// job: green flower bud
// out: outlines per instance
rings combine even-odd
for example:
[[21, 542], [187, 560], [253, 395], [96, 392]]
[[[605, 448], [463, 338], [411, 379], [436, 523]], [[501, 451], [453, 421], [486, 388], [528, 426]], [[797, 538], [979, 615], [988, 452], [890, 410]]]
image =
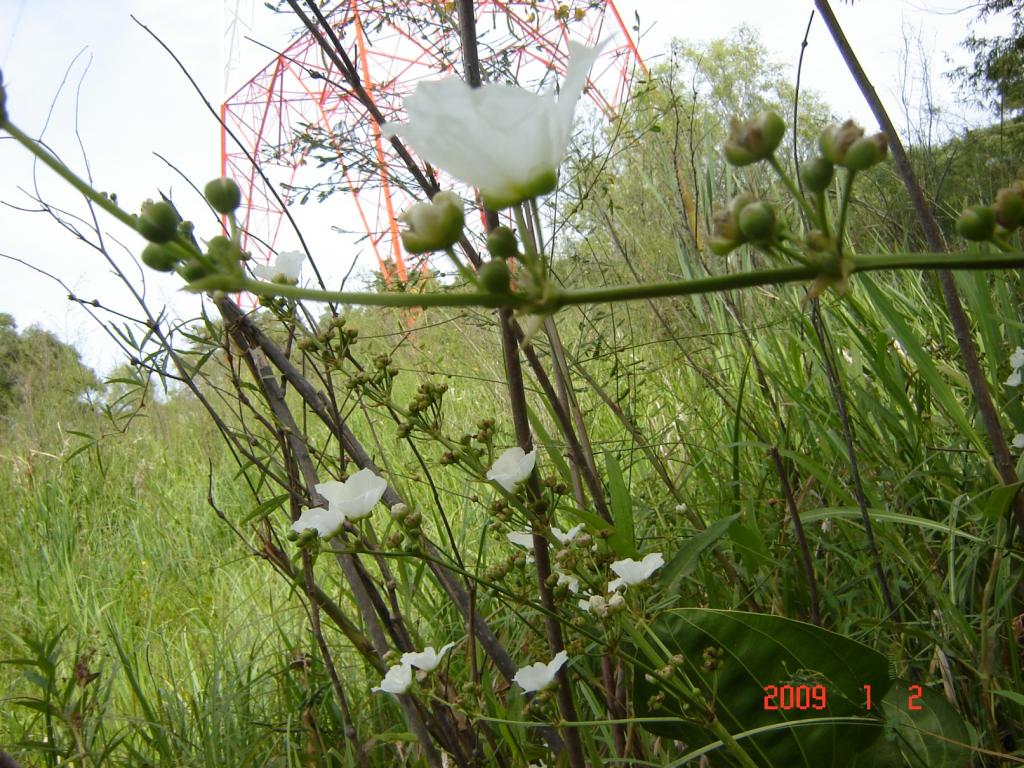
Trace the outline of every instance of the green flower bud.
[[1024, 224], [1024, 183], [1016, 181], [1008, 187], [998, 190], [993, 208], [996, 220], [1000, 225], [1008, 230], [1012, 230]]
[[822, 192], [828, 187], [832, 180], [834, 173], [834, 164], [823, 157], [815, 157], [801, 164], [799, 170], [800, 177], [805, 187], [814, 193]]
[[191, 282], [201, 279], [210, 275], [210, 268], [197, 260], [191, 260], [183, 268], [181, 272], [182, 276], [186, 281]]
[[965, 209], [956, 222], [956, 229], [965, 239], [973, 241], [986, 241], [992, 238], [995, 228], [995, 213], [991, 207], [976, 205]]
[[754, 118], [743, 123], [734, 118], [730, 124], [730, 135], [724, 146], [724, 152], [727, 162], [735, 166], [744, 166], [770, 157], [780, 144], [785, 132], [785, 123], [777, 113], [770, 111], [764, 111]]
[[709, 248], [715, 255], [726, 255], [737, 247], [745, 243], [747, 239], [740, 229], [739, 222], [740, 211], [746, 206], [754, 202], [754, 198], [746, 193], [741, 193], [733, 198], [727, 208], [718, 209], [713, 213], [712, 222], [712, 234], [708, 241]]
[[511, 229], [503, 225], [495, 228], [487, 235], [487, 248], [490, 254], [495, 258], [505, 259], [514, 257], [518, 254], [518, 249], [515, 232]]
[[771, 238], [775, 230], [776, 218], [773, 208], [765, 202], [754, 202], [746, 205], [740, 210], [738, 218], [738, 226], [741, 233], [748, 239], [752, 241], [763, 241]]
[[[712, 221], [713, 231], [708, 240], [708, 245], [712, 253], [721, 256], [726, 255], [736, 248], [743, 244], [742, 236], [733, 222], [731, 213], [726, 209], [719, 209], [714, 212]], [[738, 237], [733, 237], [729, 234], [734, 228]]]
[[164, 243], [174, 239], [177, 234], [179, 218], [173, 207], [165, 201], [154, 202], [148, 199], [141, 207], [141, 212], [137, 220], [137, 231], [146, 239], [155, 243]]
[[215, 211], [224, 215], [230, 214], [240, 206], [241, 200], [241, 193], [235, 181], [226, 177], [222, 177], [209, 181], [203, 190], [206, 198]]
[[455, 244], [461, 237], [464, 224], [464, 216], [462, 200], [452, 192], [439, 192], [430, 203], [416, 203], [398, 218], [408, 226], [400, 234], [404, 246], [411, 255], [446, 249]]
[[832, 246], [832, 241], [823, 231], [815, 229], [808, 232], [805, 238], [805, 243], [808, 249], [815, 252], [824, 252], [830, 250]]
[[486, 291], [496, 294], [504, 294], [508, 293], [511, 280], [511, 272], [505, 260], [500, 258], [495, 258], [482, 265], [479, 271], [479, 278], [482, 286]]
[[152, 269], [162, 272], [170, 272], [174, 270], [179, 261], [178, 256], [170, 249], [164, 245], [153, 243], [149, 243], [144, 249], [141, 255], [142, 262]]
[[212, 260], [216, 263], [228, 268], [237, 268], [240, 263], [242, 254], [240, 250], [234, 242], [225, 236], [215, 236], [208, 241], [207, 246], [207, 251]]
[[846, 154], [852, 144], [864, 137], [864, 129], [860, 127], [852, 120], [848, 120], [841, 125], [830, 126], [824, 130], [819, 139], [819, 145], [825, 158], [836, 165], [845, 165]]
[[847, 168], [854, 171], [863, 171], [880, 162], [886, 157], [888, 145], [885, 134], [879, 133], [860, 139], [852, 143], [846, 153], [844, 163]]

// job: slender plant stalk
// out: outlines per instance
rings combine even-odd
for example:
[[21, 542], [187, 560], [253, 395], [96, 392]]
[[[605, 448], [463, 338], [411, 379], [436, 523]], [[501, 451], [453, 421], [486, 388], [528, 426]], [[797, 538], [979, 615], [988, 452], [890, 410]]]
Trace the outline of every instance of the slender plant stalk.
[[[544, 296], [539, 297], [524, 293], [446, 292], [416, 294], [327, 291], [280, 283], [270, 283], [225, 275], [216, 275], [190, 283], [190, 290], [198, 292], [245, 292], [302, 300], [327, 301], [356, 306], [387, 306], [399, 308], [464, 307], [505, 308], [549, 315], [566, 306], [608, 303], [693, 295], [799, 282], [809, 282], [823, 273], [813, 266], [798, 265], [692, 279], [580, 289], [562, 289], [550, 284]], [[851, 273], [893, 270], [973, 270], [1018, 269], [1024, 267], [1024, 252], [936, 254], [907, 252], [888, 255], [847, 255]]]
[[[500, 333], [512, 414], [517, 443], [526, 453], [532, 450], [532, 436], [528, 420], [524, 383], [510, 308], [502, 308], [499, 312]], [[553, 656], [564, 649], [560, 620], [553, 614], [556, 608], [552, 591], [548, 584], [551, 573], [550, 558], [547, 539], [535, 529], [533, 533], [533, 545], [538, 584], [542, 604], [548, 612], [544, 619], [549, 648]], [[462, 41], [463, 60], [467, 82], [473, 87], [480, 87], [480, 76], [475, 27], [475, 17], [472, 0], [458, 0], [457, 5]], [[572, 722], [578, 721], [569, 675], [564, 664], [556, 675], [558, 705], [562, 720]], [[586, 768], [578, 730], [569, 728], [562, 731], [569, 763], [574, 768]], [[535, 467], [527, 482], [528, 497], [535, 503], [541, 499], [540, 487]], [[496, 217], [492, 214], [487, 217], [488, 230], [492, 228]], [[525, 240], [529, 236], [525, 229], [519, 235]]]
[[821, 627], [820, 600], [812, 560], [797, 505], [790, 486], [784, 464], [779, 454], [776, 446], [770, 446], [769, 452], [779, 477], [780, 485], [795, 532], [800, 552], [809, 594], [811, 622]]
[[[299, 427], [294, 421], [269, 363], [258, 348], [250, 348], [246, 357], [274, 415], [278, 422], [285, 441], [300, 472], [308, 494], [312, 497], [316, 495], [315, 486], [317, 482], [316, 471]], [[387, 654], [388, 646], [369, 585], [358, 567], [355, 556], [343, 553], [336, 553], [336, 557], [350, 587], [353, 597], [365, 623], [376, 653], [381, 659]], [[428, 728], [414, 698], [406, 694], [396, 697], [410, 729], [416, 736], [428, 764], [433, 768], [441, 768], [441, 761]]]
[[869, 507], [860, 474], [854, 439], [852, 422], [849, 416], [846, 397], [834, 361], [819, 303], [815, 300], [812, 307], [812, 323], [818, 340], [827, 377], [843, 431], [843, 437], [849, 463], [855, 498], [861, 513], [861, 519], [864, 526], [868, 550], [883, 599], [890, 619], [898, 619], [897, 611], [879, 551], [875, 540], [873, 526], [868, 509]]

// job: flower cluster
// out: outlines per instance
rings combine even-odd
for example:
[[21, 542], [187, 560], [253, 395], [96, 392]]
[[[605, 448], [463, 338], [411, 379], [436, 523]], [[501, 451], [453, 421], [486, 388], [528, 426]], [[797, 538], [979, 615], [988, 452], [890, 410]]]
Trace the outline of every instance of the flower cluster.
[[320, 538], [330, 537], [340, 529], [346, 520], [357, 520], [368, 516], [373, 508], [382, 498], [388, 483], [369, 469], [361, 469], [344, 482], [330, 481], [315, 485], [316, 490], [328, 503], [327, 508], [319, 507], [305, 509], [290, 528], [298, 535], [308, 530], [315, 530]]
[[1024, 226], [1024, 179], [1017, 179], [1008, 186], [1000, 189], [991, 205], [974, 205], [965, 209], [957, 221], [956, 226], [959, 233], [966, 239], [973, 241], [990, 241], [1001, 247], [1008, 247], [1008, 238], [1017, 229]]
[[448, 643], [436, 652], [433, 646], [428, 646], [421, 652], [404, 652], [399, 663], [390, 667], [379, 685], [372, 688], [372, 692], [384, 692], [398, 695], [405, 694], [411, 686], [413, 677], [413, 668], [418, 669], [427, 674], [436, 669], [447, 652], [453, 647], [455, 643]]

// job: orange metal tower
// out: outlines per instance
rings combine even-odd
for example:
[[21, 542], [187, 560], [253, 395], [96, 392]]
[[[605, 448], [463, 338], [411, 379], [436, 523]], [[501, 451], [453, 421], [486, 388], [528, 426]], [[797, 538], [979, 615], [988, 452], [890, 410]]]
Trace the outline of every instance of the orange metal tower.
[[[244, 247], [258, 259], [269, 261], [284, 223], [282, 208], [248, 157], [253, 157], [287, 204], [313, 196], [324, 200], [343, 192], [347, 219], [358, 219], [385, 281], [406, 281], [408, 269], [401, 250], [396, 216], [414, 200], [412, 178], [361, 103], [344, 88], [343, 79], [309, 33], [299, 37], [222, 103], [222, 174], [236, 179], [243, 192]], [[513, 82], [531, 89], [549, 88], [565, 74], [569, 38], [593, 45], [605, 38], [612, 38], [591, 73], [587, 95], [608, 116], [627, 98], [633, 77], [647, 72], [627, 28], [611, 0], [560, 2], [553, 0], [483, 0], [475, 4], [481, 67], [485, 80]], [[359, 70], [363, 85], [386, 120], [402, 119], [401, 100], [422, 79], [435, 79], [461, 73], [459, 37], [452, 0], [343, 0], [324, 13]]]

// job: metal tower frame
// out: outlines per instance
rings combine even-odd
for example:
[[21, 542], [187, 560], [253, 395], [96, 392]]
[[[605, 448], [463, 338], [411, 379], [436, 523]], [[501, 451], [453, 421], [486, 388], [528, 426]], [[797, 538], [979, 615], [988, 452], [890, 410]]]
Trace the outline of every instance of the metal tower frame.
[[[283, 210], [250, 158], [254, 159], [288, 204], [313, 195], [325, 200], [338, 192], [348, 192], [349, 218], [357, 219], [386, 283], [407, 280], [410, 269], [402, 254], [396, 216], [414, 200], [412, 179], [362, 104], [342, 86], [343, 79], [311, 34], [305, 32], [222, 102], [221, 173], [238, 181], [244, 199], [239, 223], [245, 233], [243, 247], [260, 260], [270, 262], [284, 222]], [[550, 88], [566, 71], [569, 38], [591, 45], [612, 37], [592, 71], [586, 92], [590, 100], [609, 117], [628, 96], [634, 75], [648, 71], [612, 0], [482, 0], [475, 4], [481, 68], [486, 81], [512, 81], [528, 88]], [[434, 79], [461, 73], [460, 44], [452, 0], [343, 0], [324, 13], [341, 42], [355, 50], [351, 57], [374, 104], [387, 119], [401, 119], [401, 100], [422, 79]], [[314, 162], [320, 173], [310, 173]]]

